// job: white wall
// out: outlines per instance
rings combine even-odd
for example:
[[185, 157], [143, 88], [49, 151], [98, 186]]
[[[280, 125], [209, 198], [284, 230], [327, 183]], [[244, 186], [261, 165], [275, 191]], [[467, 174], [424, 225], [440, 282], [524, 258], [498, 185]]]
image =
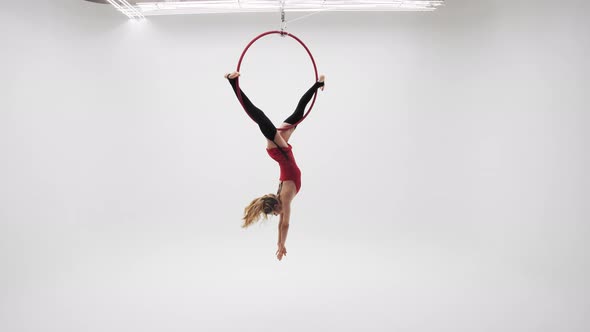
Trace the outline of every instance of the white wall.
[[[307, 42], [328, 82], [309, 118], [298, 128], [291, 142], [303, 173], [303, 187], [294, 204], [285, 260], [276, 261], [276, 218], [243, 231], [239, 226], [242, 209], [253, 197], [277, 190], [278, 167], [264, 152], [265, 140], [244, 112], [221, 75], [233, 69], [243, 48], [256, 34], [279, 27], [279, 14], [214, 15], [152, 18], [142, 23], [130, 22], [110, 7], [74, 0], [3, 3], [0, 18], [0, 330], [13, 332], [198, 331], [587, 331], [590, 327], [589, 279], [590, 155], [588, 96], [589, 6], [586, 1], [452, 1], [436, 13], [322, 13], [289, 25], [288, 30]], [[276, 36], [260, 40], [246, 56], [241, 83], [249, 96], [277, 122], [285, 118], [313, 79], [308, 58], [293, 41]]]

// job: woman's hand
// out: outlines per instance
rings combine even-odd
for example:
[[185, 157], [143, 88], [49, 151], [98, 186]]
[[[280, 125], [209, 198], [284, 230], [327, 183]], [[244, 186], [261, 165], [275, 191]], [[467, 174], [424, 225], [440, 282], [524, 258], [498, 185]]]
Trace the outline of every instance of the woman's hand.
[[287, 255], [287, 251], [284, 245], [280, 244], [279, 243], [278, 248], [276, 254], [277, 257], [279, 261], [282, 260], [282, 257]]

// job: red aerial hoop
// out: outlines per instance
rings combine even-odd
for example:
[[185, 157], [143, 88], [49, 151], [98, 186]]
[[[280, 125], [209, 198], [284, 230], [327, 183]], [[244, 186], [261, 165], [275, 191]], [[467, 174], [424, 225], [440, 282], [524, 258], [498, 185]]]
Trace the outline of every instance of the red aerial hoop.
[[[244, 57], [248, 49], [259, 39], [267, 35], [274, 34], [279, 34], [282, 36], [288, 36], [294, 39], [298, 42], [304, 47], [308, 54], [312, 62], [314, 68], [315, 78], [316, 83], [318, 79], [318, 73], [315, 61], [309, 49], [300, 39], [293, 35], [287, 32], [283, 31], [274, 31], [269, 31], [261, 34], [254, 38], [246, 47], [243, 51], [240, 57], [237, 67], [236, 71], [240, 71], [241, 64]], [[297, 125], [303, 121], [308, 115], [311, 111], [315, 102], [317, 95], [317, 90], [314, 95], [313, 99], [309, 108], [300, 121], [294, 124], [280, 128], [277, 128], [277, 130], [287, 130]], [[242, 98], [239, 85], [239, 77], [237, 77], [235, 81], [236, 81], [236, 93], [242, 107], [246, 110]]]

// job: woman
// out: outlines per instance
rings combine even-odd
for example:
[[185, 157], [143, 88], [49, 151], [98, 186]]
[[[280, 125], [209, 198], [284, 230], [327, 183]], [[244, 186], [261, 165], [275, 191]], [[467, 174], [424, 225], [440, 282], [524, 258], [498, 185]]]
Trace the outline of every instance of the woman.
[[[242, 227], [248, 227], [262, 216], [266, 219], [269, 214], [280, 215], [278, 230], [278, 247], [276, 255], [280, 261], [287, 253], [285, 243], [289, 226], [291, 202], [297, 194], [301, 186], [301, 172], [296, 163], [289, 140], [296, 127], [279, 131], [263, 112], [254, 106], [240, 88], [240, 93], [244, 107], [248, 113], [257, 123], [262, 133], [267, 139], [267, 152], [271, 158], [278, 162], [280, 169], [280, 182], [277, 194], [268, 194], [255, 199], [245, 208]], [[303, 95], [292, 115], [283, 122], [281, 128], [297, 123], [303, 117], [306, 106], [319, 88], [324, 89], [324, 75], [321, 75], [319, 80]], [[225, 75], [237, 96], [236, 78], [241, 74], [237, 72]]]

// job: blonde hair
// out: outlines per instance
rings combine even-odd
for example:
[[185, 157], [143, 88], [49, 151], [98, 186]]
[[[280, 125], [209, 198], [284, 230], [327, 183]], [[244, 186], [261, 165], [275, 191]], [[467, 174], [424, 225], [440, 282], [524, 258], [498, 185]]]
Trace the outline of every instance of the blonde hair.
[[279, 203], [279, 197], [274, 194], [268, 194], [261, 197], [254, 199], [244, 210], [243, 224], [241, 228], [245, 228], [249, 226], [260, 219], [262, 215], [266, 220], [268, 215], [274, 211], [274, 206]]

